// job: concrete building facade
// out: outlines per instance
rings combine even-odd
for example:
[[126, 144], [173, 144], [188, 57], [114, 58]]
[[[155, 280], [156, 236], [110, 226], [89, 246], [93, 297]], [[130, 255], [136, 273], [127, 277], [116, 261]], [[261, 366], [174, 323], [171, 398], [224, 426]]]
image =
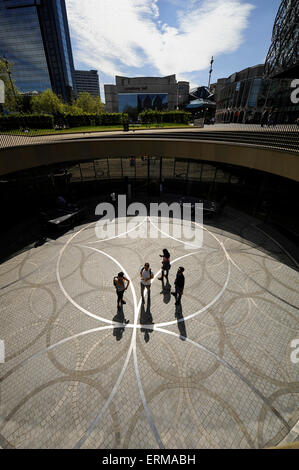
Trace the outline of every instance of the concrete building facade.
[[251, 124], [257, 124], [261, 122], [262, 115], [265, 111], [269, 114], [275, 113], [275, 123], [280, 124], [290, 124], [295, 123], [299, 116], [299, 103], [292, 102], [291, 95], [293, 90], [292, 85], [292, 79], [282, 78], [268, 79], [264, 74], [264, 65], [257, 65], [233, 74], [228, 78], [218, 80], [216, 90], [217, 95], [216, 100], [217, 107], [216, 112], [216, 122], [229, 122]]
[[260, 116], [262, 112], [262, 107], [257, 100], [263, 80], [264, 66], [265, 65], [261, 64], [256, 66], [248, 68], [233, 74], [226, 79], [220, 79], [219, 87], [216, 86], [217, 94], [217, 100], [216, 121], [221, 122], [233, 122], [246, 123], [255, 121], [258, 113]]
[[107, 112], [132, 112], [139, 113], [146, 109], [169, 110], [175, 110], [182, 107], [188, 103], [189, 95], [189, 82], [177, 81], [175, 75], [171, 75], [164, 77], [140, 77], [132, 78], [116, 76], [116, 85], [104, 85], [106, 108]]

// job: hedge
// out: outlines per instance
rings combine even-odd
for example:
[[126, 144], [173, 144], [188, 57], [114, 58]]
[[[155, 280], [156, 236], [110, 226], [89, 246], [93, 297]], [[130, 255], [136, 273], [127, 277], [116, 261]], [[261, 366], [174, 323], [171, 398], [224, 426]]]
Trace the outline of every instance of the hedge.
[[128, 121], [128, 114], [114, 113], [92, 114], [85, 113], [78, 115], [67, 113], [62, 113], [54, 116], [45, 114], [17, 114], [5, 116], [0, 116], [0, 130], [5, 131], [14, 130], [22, 128], [37, 129], [50, 129], [54, 128], [54, 125], [64, 125], [69, 128], [91, 126], [101, 126], [122, 125], [124, 121]]
[[139, 118], [140, 118], [142, 123], [177, 123], [188, 124], [192, 115], [191, 113], [183, 111], [167, 111], [163, 112], [159, 111], [147, 110], [139, 114]]
[[[112, 113], [90, 114], [86, 113], [80, 114], [62, 113], [54, 116], [45, 114], [19, 114], [4, 116], [0, 116], [0, 130], [5, 131], [14, 130], [22, 128], [37, 129], [52, 129], [56, 125], [63, 125], [69, 128], [95, 126], [104, 126], [121, 125], [128, 120], [128, 115], [121, 113]], [[177, 123], [188, 124], [192, 114], [184, 111], [168, 111], [164, 112], [147, 110], [138, 115], [142, 123]]]
[[66, 126], [72, 128], [76, 127], [95, 126], [101, 126], [122, 125], [124, 120], [128, 120], [128, 116], [126, 114], [118, 113], [111, 113], [91, 114], [85, 113], [78, 115], [67, 113], [63, 114], [55, 117], [55, 123], [63, 122]]
[[15, 115], [0, 116], [0, 131], [6, 131], [13, 130], [21, 128], [38, 129], [50, 129], [54, 127], [54, 119], [52, 115], [28, 114], [20, 115], [22, 114], [13, 114]]

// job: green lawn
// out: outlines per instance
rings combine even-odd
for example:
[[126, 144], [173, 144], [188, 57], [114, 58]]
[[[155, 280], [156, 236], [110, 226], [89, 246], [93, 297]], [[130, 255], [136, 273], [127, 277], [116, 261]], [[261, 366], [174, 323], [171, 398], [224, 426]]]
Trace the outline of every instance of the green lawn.
[[[48, 135], [83, 133], [103, 132], [112, 131], [116, 131], [123, 130], [123, 126], [118, 125], [116, 126], [93, 126], [79, 127], [61, 130], [47, 129], [30, 130], [29, 133], [24, 133], [19, 130], [3, 131], [5, 132], [0, 131], [0, 134], [11, 135], [37, 136]], [[159, 124], [145, 124], [138, 126], [130, 125], [130, 130], [136, 130], [170, 128], [186, 128], [190, 127], [189, 124], [165, 123]]]

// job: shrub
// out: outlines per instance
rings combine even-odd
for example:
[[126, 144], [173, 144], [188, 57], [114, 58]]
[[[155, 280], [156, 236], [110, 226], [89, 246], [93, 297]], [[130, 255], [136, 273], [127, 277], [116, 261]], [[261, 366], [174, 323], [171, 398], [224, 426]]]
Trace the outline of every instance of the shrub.
[[54, 119], [52, 115], [42, 114], [13, 114], [15, 115], [0, 116], [0, 130], [5, 131], [14, 130], [22, 128], [37, 129], [50, 129], [54, 127]]
[[162, 111], [146, 110], [139, 114], [139, 118], [140, 118], [142, 123], [177, 123], [188, 124], [192, 114], [184, 111]]
[[82, 113], [78, 114], [68, 113], [56, 113], [55, 115], [39, 114], [17, 114], [5, 116], [0, 116], [0, 130], [5, 131], [16, 130], [21, 128], [38, 129], [50, 129], [54, 128], [54, 124], [60, 125], [62, 124], [70, 128], [94, 126], [103, 126], [122, 125], [124, 120], [128, 120], [128, 115], [120, 113], [110, 113], [94, 114]]
[[119, 113], [110, 113], [92, 114], [86, 113], [76, 114], [65, 113], [63, 116], [65, 122], [70, 128], [74, 127], [101, 126], [122, 125], [123, 121], [129, 117], [125, 114]]

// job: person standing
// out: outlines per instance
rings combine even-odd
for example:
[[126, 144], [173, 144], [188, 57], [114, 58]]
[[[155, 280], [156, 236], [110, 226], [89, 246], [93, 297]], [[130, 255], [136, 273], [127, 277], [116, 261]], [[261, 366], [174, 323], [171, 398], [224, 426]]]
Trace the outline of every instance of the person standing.
[[268, 121], [268, 111], [269, 110], [265, 109], [262, 114], [261, 121], [261, 127], [264, 127], [265, 123], [266, 125]]
[[185, 281], [184, 272], [184, 267], [179, 267], [178, 271], [177, 272], [175, 283], [175, 292], [171, 294], [174, 295], [176, 300], [175, 304], [178, 305], [181, 303], [181, 298], [183, 294], [184, 290]]
[[144, 267], [142, 268], [140, 272], [141, 284], [141, 292], [142, 302], [145, 303], [144, 296], [144, 290], [147, 289], [148, 296], [148, 300], [150, 299], [150, 295], [151, 281], [154, 277], [154, 276], [150, 268], [150, 267], [149, 263], [145, 263]]
[[[114, 276], [113, 283], [114, 285], [116, 290], [117, 298], [117, 308], [120, 308], [123, 304], [127, 303], [123, 300], [123, 296], [125, 291], [128, 287], [130, 283], [130, 280], [125, 277], [123, 272], [121, 272], [117, 274], [119, 275], [115, 277]], [[125, 287], [125, 282], [127, 282], [127, 284]]]
[[269, 128], [272, 124], [273, 126], [273, 110], [272, 108], [269, 112], [268, 117], [268, 122], [267, 124]]
[[157, 279], [162, 280], [163, 280], [164, 274], [164, 272], [166, 272], [165, 276], [168, 281], [168, 276], [171, 265], [170, 262], [170, 254], [167, 249], [163, 249], [163, 255], [161, 255], [159, 256], [163, 258], [162, 263], [162, 265], [161, 276]]

